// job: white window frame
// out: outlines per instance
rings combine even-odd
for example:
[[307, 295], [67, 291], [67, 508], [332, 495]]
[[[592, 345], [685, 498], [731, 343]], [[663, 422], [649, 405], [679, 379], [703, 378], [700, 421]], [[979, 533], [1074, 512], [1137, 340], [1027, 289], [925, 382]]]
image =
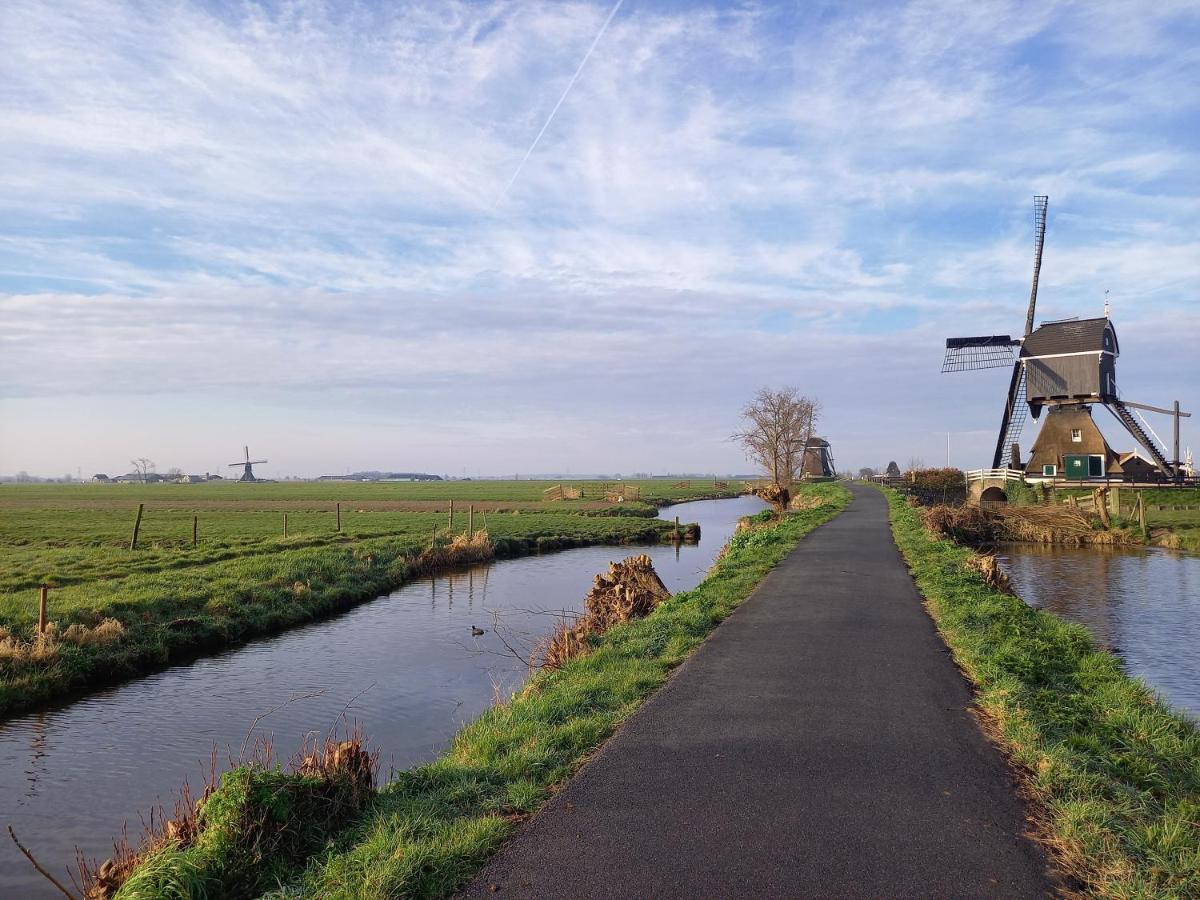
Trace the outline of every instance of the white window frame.
[[1057, 464], [1045, 464], [1042, 468], [1043, 477], [1057, 477]]
[[1071, 430], [1071, 438], [1072, 442], [1082, 443], [1082, 432], [1080, 428], [1075, 428]]

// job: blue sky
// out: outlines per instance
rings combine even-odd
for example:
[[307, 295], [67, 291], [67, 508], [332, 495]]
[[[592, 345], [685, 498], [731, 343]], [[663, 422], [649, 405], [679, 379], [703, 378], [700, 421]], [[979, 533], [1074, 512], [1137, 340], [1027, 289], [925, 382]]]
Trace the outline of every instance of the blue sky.
[[[1200, 3], [755, 4], [623, 3], [526, 163], [520, 164], [613, 8], [609, 3], [7, 3], [0, 10], [0, 472], [115, 471], [136, 455], [199, 472], [233, 460], [247, 441], [282, 475], [371, 467], [448, 472], [738, 470], [746, 465], [729, 440], [740, 405], [762, 385], [794, 385], [825, 402], [825, 430], [843, 467], [944, 458], [947, 430], [956, 465], [988, 464], [1006, 374], [938, 375], [944, 336], [1020, 330], [1031, 272], [1031, 195], [1051, 195], [1040, 317], [1099, 315], [1108, 289], [1123, 350], [1117, 376], [1127, 399], [1200, 409]], [[1200, 427], [1188, 423], [1183, 438], [1200, 452]]]

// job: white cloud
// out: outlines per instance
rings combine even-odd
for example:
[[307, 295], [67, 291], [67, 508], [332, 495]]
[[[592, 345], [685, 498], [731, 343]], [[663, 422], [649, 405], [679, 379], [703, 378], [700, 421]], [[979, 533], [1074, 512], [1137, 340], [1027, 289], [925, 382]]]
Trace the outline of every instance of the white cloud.
[[[68, 408], [73, 397], [181, 392], [203, 429], [219, 396], [226, 416], [248, 408], [237, 386], [256, 382], [305, 407], [308, 422], [334, 422], [348, 406], [377, 422], [403, 417], [412, 435], [432, 411], [452, 405], [467, 417], [534, 431], [546, 415], [624, 468], [652, 465], [647, 433], [704, 446], [759, 383], [805, 380], [858, 412], [831, 412], [831, 425], [860, 436], [864, 417], [915, 443], [949, 423], [968, 431], [991, 422], [934, 375], [942, 336], [983, 327], [1016, 328], [1030, 271], [1029, 195], [1052, 194], [1042, 310], [1048, 315], [1091, 311], [1111, 289], [1126, 347], [1164, 315], [1176, 342], [1196, 340], [1197, 204], [1198, 20], [1194, 4], [922, 3], [853, 8], [700, 5], [667, 11], [638, 3], [623, 7], [508, 196], [503, 188], [611, 7], [603, 3], [330, 4], [307, 0], [268, 7], [11, 1], [0, 16], [0, 400], [17, 426], [31, 406]], [[581, 422], [654, 410], [671, 425], [614, 427], [607, 443]], [[15, 467], [39, 467], [6, 431], [0, 447]], [[878, 462], [866, 436], [839, 454], [845, 462]], [[1181, 353], [1172, 377], [1195, 385], [1196, 365]], [[406, 397], [385, 414], [366, 397]], [[1155, 374], [1146, 389], [1161, 394], [1171, 379]], [[878, 395], [884, 380], [900, 399]]]

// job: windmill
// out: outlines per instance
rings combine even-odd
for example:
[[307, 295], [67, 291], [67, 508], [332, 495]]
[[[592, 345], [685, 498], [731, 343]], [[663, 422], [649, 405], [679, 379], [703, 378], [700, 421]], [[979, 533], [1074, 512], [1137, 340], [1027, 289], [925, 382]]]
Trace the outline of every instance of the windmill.
[[268, 460], [251, 460], [248, 450], [248, 445], [244, 449], [244, 454], [245, 458], [243, 462], [228, 463], [229, 467], [244, 467], [244, 471], [239, 481], [248, 482], [253, 482], [258, 480], [253, 473], [252, 466], [256, 464], [266, 464]]
[[[1020, 468], [1019, 438], [1029, 415], [1038, 420], [1045, 407], [1048, 417], [1032, 449], [1026, 471], [1048, 477], [1064, 476], [1073, 480], [1120, 474], [1119, 461], [1092, 420], [1091, 406], [1104, 405], [1149, 455], [1150, 461], [1170, 480], [1179, 468], [1178, 421], [1182, 415], [1176, 402], [1173, 411], [1121, 400], [1115, 380], [1115, 362], [1120, 350], [1107, 307], [1103, 318], [1048, 321], [1035, 328], [1034, 322], [1047, 219], [1048, 197], [1039, 195], [1034, 198], [1035, 253], [1032, 284], [1022, 338], [994, 335], [947, 339], [942, 373], [1013, 366], [991, 466]], [[1168, 460], [1148, 425], [1134, 409], [1174, 415], [1176, 437], [1173, 462]]]

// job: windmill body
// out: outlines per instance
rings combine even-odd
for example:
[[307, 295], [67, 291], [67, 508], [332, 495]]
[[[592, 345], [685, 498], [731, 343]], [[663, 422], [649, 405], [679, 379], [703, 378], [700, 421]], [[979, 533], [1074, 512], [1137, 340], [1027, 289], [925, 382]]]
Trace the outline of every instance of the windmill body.
[[243, 467], [243, 474], [238, 480], [242, 482], [254, 482], [258, 481], [253, 472], [252, 466], [258, 464], [266, 464], [268, 460], [251, 460], [248, 450], [248, 446], [244, 446], [244, 461], [232, 463], [228, 467]]
[[806, 478], [832, 478], [837, 476], [831, 448], [829, 442], [822, 438], [813, 436], [806, 441], [801, 469], [802, 476]]
[[1048, 197], [1037, 196], [1034, 203], [1035, 256], [1033, 280], [1023, 336], [993, 335], [947, 339], [942, 372], [956, 372], [1013, 365], [991, 468], [1021, 468], [1019, 442], [1028, 417], [1039, 419], [1045, 409], [1048, 415], [1024, 469], [1027, 476], [1076, 479], [1122, 477], [1119, 456], [1110, 448], [1091, 416], [1095, 405], [1105, 406], [1148, 454], [1149, 460], [1166, 479], [1176, 479], [1180, 470], [1177, 438], [1173, 462], [1147, 426], [1143, 427], [1134, 408], [1175, 415], [1177, 435], [1179, 417], [1190, 414], [1169, 410], [1121, 400], [1114, 366], [1120, 350], [1115, 329], [1107, 314], [1098, 318], [1051, 321], [1034, 328], [1038, 289], [1046, 229]]

